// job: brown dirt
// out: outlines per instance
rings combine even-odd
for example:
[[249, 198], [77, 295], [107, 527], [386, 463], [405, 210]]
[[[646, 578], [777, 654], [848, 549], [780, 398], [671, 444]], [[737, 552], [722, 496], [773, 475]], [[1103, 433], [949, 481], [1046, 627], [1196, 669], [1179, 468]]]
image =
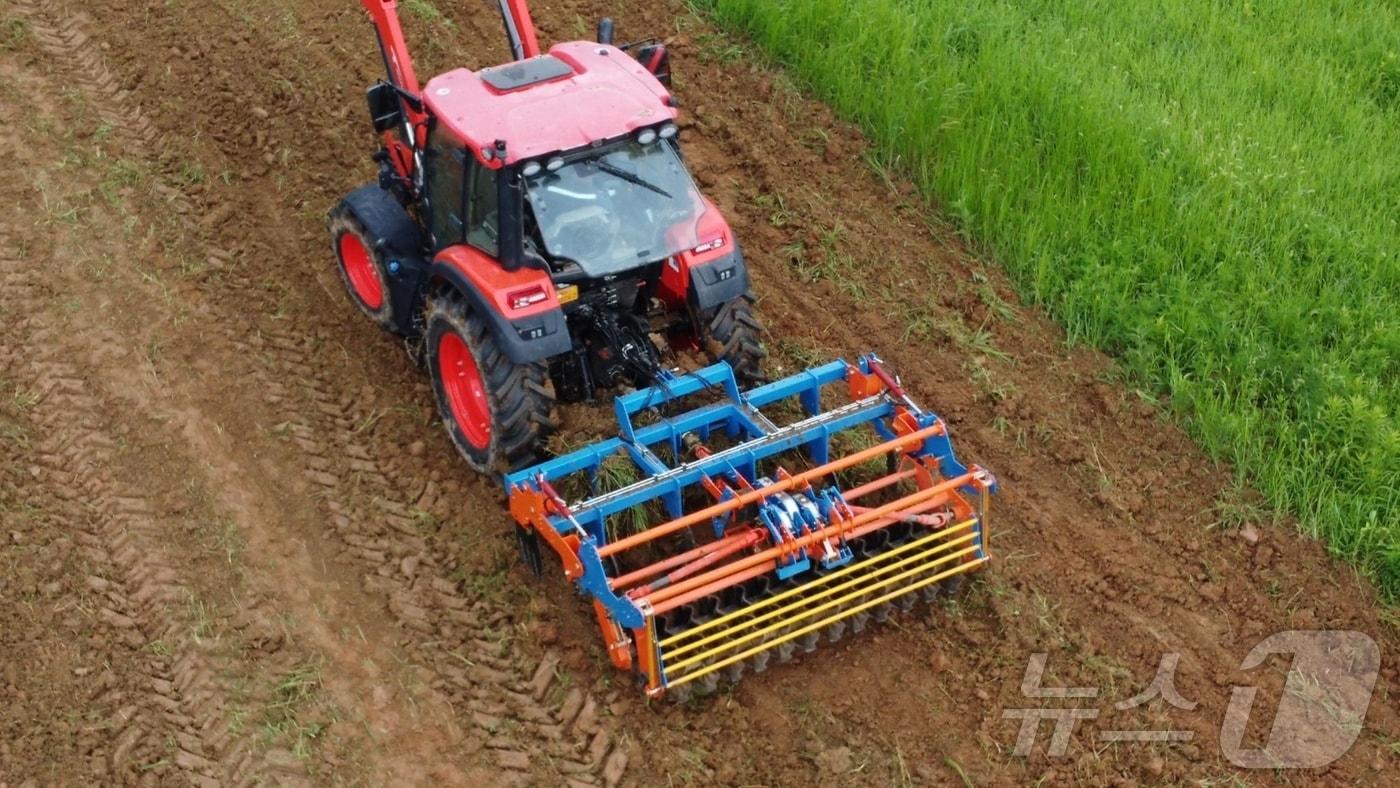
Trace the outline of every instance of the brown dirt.
[[[546, 39], [583, 37], [605, 8], [626, 37], [661, 33], [672, 41], [693, 169], [746, 244], [776, 365], [878, 349], [951, 424], [961, 456], [997, 471], [1005, 489], [994, 505], [994, 567], [958, 601], [919, 612], [688, 706], [649, 706], [608, 668], [585, 610], [561, 580], [537, 583], [516, 565], [497, 488], [454, 459], [419, 371], [347, 304], [331, 266], [321, 218], [339, 196], [371, 175], [361, 90], [376, 77], [371, 32], [351, 0], [303, 0], [282, 4], [8, 0], [0, 56], [6, 105], [33, 108], [4, 130], [1, 189], [19, 209], [0, 218], [0, 437], [0, 598], [4, 598], [0, 782], [492, 782], [949, 783], [1257, 781], [1380, 782], [1397, 768], [1395, 632], [1369, 586], [1286, 523], [1269, 521], [1165, 419], [1163, 406], [1124, 387], [1104, 356], [1065, 346], [1062, 335], [914, 198], [908, 184], [870, 170], [860, 134], [679, 5], [561, 1], [535, 4]], [[1383, 673], [1360, 740], [1340, 762], [1309, 772], [1233, 772], [1216, 743], [1232, 685], [1251, 683], [1238, 664], [1265, 634], [1309, 627], [1361, 629], [1382, 644]], [[1065, 758], [1029, 757], [1012, 754], [1019, 722], [1002, 711], [1037, 704], [1020, 696], [1028, 656], [1049, 651], [1048, 685], [1102, 687], [1100, 720], [1080, 727]], [[442, 1], [442, 21], [408, 20], [424, 73], [503, 58], [498, 20]], [[1112, 709], [1151, 681], [1163, 652], [1181, 654], [1176, 686], [1197, 708]], [[1093, 731], [1159, 726], [1193, 731], [1188, 745], [1103, 744]]]

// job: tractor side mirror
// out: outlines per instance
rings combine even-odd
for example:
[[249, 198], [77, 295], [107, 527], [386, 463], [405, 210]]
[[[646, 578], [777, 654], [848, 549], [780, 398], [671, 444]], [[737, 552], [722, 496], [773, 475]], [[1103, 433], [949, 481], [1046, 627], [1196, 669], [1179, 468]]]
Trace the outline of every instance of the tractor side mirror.
[[367, 89], [367, 101], [372, 121], [376, 132], [381, 133], [394, 129], [401, 125], [403, 121], [402, 109], [397, 92], [392, 85], [386, 82], [380, 82]]
[[661, 43], [651, 42], [637, 46], [633, 51], [634, 57], [664, 85], [670, 88], [671, 82], [671, 74], [669, 58], [669, 53], [665, 45]]

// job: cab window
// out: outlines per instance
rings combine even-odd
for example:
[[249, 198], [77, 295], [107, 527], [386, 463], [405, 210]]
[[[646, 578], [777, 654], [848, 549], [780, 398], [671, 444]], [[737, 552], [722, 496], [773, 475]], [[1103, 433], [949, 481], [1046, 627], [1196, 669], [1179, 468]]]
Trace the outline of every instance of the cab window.
[[468, 167], [468, 212], [466, 239], [468, 243], [493, 257], [498, 257], [499, 201], [495, 171], [481, 165], [473, 160]]
[[467, 171], [466, 154], [462, 148], [437, 132], [430, 136], [428, 148], [428, 199], [430, 212], [429, 229], [433, 237], [435, 249], [441, 249], [460, 242], [464, 239], [464, 189]]

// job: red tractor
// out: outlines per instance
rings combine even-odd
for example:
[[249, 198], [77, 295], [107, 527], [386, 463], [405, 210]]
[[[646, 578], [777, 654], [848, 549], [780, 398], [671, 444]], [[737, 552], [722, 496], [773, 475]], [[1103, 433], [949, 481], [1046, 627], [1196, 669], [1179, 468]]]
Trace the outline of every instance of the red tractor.
[[375, 25], [388, 77], [367, 90], [374, 129], [383, 135], [378, 182], [350, 193], [330, 214], [329, 226], [343, 279], [355, 304], [383, 328], [401, 337], [429, 370], [442, 416], [455, 445], [475, 469], [495, 473], [529, 464], [552, 424], [554, 402], [591, 400], [597, 390], [665, 384], [665, 359], [674, 351], [697, 350], [729, 363], [741, 379], [757, 379], [763, 354], [745, 263], [734, 235], [718, 209], [699, 192], [683, 161], [666, 49], [656, 42], [615, 47], [609, 19], [599, 22], [599, 40], [557, 44], [542, 54], [525, 0], [500, 0], [513, 61], [499, 67], [451, 70], [420, 87], [403, 37], [395, 0], [362, 0]]

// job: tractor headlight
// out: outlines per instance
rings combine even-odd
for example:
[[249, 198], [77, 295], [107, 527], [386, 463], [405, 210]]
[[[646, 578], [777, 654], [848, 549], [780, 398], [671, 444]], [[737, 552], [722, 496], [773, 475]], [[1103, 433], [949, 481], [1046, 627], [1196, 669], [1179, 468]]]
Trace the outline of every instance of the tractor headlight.
[[554, 172], [561, 168], [565, 163], [563, 157], [555, 156], [548, 160], [545, 166], [545, 169], [550, 172]]
[[657, 130], [650, 128], [646, 128], [637, 134], [637, 141], [642, 145], [648, 145], [654, 142], [657, 138]]
[[678, 127], [673, 123], [667, 123], [660, 127], [658, 134], [660, 138], [669, 140], [675, 137], [678, 133]]
[[542, 170], [542, 166], [538, 160], [532, 160], [523, 165], [521, 173], [526, 177], [532, 177], [536, 175]]

